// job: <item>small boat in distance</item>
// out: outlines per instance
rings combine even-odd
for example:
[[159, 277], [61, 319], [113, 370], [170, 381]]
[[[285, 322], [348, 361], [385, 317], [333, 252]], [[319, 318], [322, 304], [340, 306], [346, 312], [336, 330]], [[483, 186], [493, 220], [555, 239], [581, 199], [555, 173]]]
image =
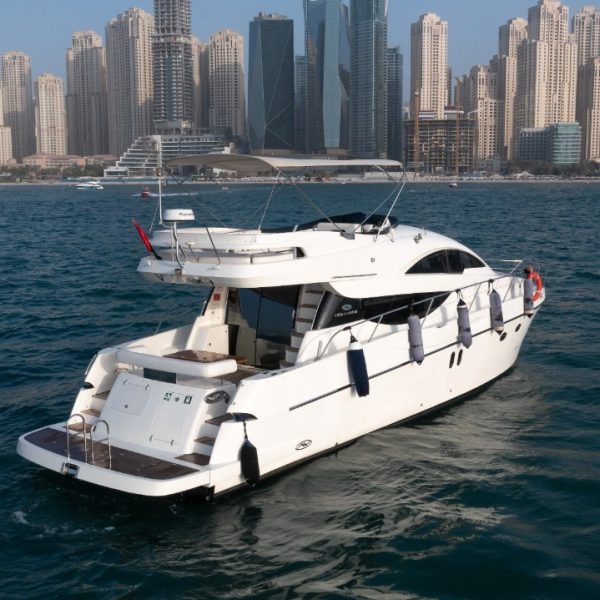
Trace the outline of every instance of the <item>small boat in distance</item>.
[[[91, 360], [72, 408], [62, 420], [20, 435], [16, 452], [27, 460], [60, 474], [114, 490], [146, 496], [167, 496], [191, 490], [207, 500], [243, 487], [253, 486], [278, 473], [348, 445], [370, 432], [422, 416], [458, 400], [491, 383], [515, 365], [523, 341], [547, 295], [540, 275], [521, 258], [500, 261], [500, 269], [454, 239], [400, 222], [393, 213], [406, 179], [394, 181], [394, 190], [371, 213], [328, 214], [300, 190], [319, 218], [308, 222], [296, 220], [292, 210], [285, 226], [263, 227], [264, 213], [257, 228], [198, 225], [190, 208], [159, 208], [160, 220], [149, 235], [133, 221], [146, 249], [136, 270], [155, 285], [185, 286], [204, 291], [195, 302], [199, 308], [188, 324], [106, 347]], [[296, 173], [365, 168], [396, 170], [402, 165], [390, 160], [307, 160], [224, 154], [205, 154], [174, 159], [168, 166], [218, 168], [247, 175]], [[502, 248], [507, 252], [510, 239], [506, 234]], [[24, 410], [36, 411], [33, 403]]]
[[76, 189], [81, 190], [103, 190], [104, 188], [99, 181], [95, 180], [89, 180], [91, 181], [80, 182], [75, 185]]
[[141, 191], [140, 196], [143, 198], [147, 198], [152, 196], [151, 192], [149, 191], [148, 186], [145, 186], [143, 190]]
[[456, 188], [458, 187], [458, 183], [455, 182], [451, 182], [449, 185], [450, 188]]

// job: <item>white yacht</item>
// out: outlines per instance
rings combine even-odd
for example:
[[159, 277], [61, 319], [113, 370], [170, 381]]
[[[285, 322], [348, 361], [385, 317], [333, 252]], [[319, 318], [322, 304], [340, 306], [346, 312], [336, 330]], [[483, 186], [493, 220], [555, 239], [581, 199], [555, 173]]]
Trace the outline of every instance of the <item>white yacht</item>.
[[[399, 223], [391, 214], [401, 189], [399, 184], [382, 213], [329, 216], [277, 230], [194, 226], [194, 213], [188, 209], [165, 209], [162, 224], [148, 237], [138, 228], [148, 252], [139, 262], [138, 271], [151, 281], [199, 286], [206, 301], [193, 322], [185, 326], [103, 349], [92, 359], [70, 414], [62, 421], [20, 436], [17, 453], [36, 464], [80, 480], [132, 494], [163, 496], [194, 490], [208, 500], [336, 450], [377, 429], [414, 419], [462, 398], [500, 376], [514, 365], [531, 322], [546, 298], [541, 277], [523, 260], [505, 261], [500, 271], [468, 248], [444, 235]], [[172, 161], [173, 165], [192, 164], [250, 173], [302, 172], [302, 168], [360, 165], [397, 170], [401, 165], [392, 161], [308, 161], [228, 155], [203, 155]]]
[[89, 180], [91, 181], [80, 182], [75, 185], [76, 189], [81, 190], [103, 190], [104, 188], [99, 181], [95, 180]]

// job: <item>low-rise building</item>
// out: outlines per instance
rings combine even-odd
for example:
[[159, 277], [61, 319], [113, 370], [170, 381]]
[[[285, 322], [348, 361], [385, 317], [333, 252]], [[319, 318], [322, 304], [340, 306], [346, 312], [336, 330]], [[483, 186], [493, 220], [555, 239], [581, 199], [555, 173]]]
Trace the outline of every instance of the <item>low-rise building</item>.
[[408, 169], [418, 172], [433, 174], [458, 175], [472, 172], [475, 168], [475, 155], [477, 132], [477, 119], [466, 117], [462, 111], [456, 110], [447, 110], [444, 119], [435, 119], [428, 113], [420, 113], [418, 120], [413, 119], [406, 121], [406, 163]]
[[58, 155], [41, 153], [37, 153], [23, 158], [23, 165], [31, 166], [43, 169], [60, 169], [68, 167], [85, 167], [86, 163], [85, 159], [80, 156], [74, 155]]
[[105, 177], [152, 177], [156, 175], [158, 168], [162, 168], [169, 160], [186, 155], [201, 154], [223, 150], [225, 137], [216, 133], [206, 133], [195, 135], [159, 135], [143, 136], [137, 139], [131, 147], [116, 161], [116, 165], [107, 168], [104, 173]]
[[518, 151], [518, 157], [520, 161], [540, 161], [547, 162], [557, 165], [575, 165], [581, 162], [581, 129], [580, 124], [576, 123], [557, 123], [544, 128], [526, 128], [521, 130], [519, 134]]

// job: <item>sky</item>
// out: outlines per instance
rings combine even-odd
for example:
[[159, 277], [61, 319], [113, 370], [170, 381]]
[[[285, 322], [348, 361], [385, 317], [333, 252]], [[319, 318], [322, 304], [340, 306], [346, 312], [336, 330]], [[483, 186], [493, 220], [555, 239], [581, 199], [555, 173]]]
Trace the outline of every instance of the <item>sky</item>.
[[[65, 51], [70, 45], [73, 32], [91, 29], [104, 36], [106, 22], [133, 5], [152, 13], [153, 0], [0, 0], [0, 54], [14, 50], [21, 51], [32, 57], [32, 74], [34, 79], [44, 71], [65, 77]], [[512, 17], [527, 17], [528, 8], [536, 4], [538, 0], [389, 0], [388, 35], [389, 45], [400, 45], [405, 57], [405, 72], [408, 79], [410, 55], [410, 24], [418, 20], [419, 15], [429, 12], [436, 13], [449, 23], [449, 63], [455, 76], [465, 74], [474, 64], [486, 64], [497, 51], [498, 27]], [[302, 0], [192, 0], [192, 32], [205, 42], [211, 33], [223, 28], [237, 29], [247, 39], [249, 22], [260, 12], [277, 12], [295, 20], [296, 53], [303, 53], [303, 25]], [[594, 4], [594, 0], [563, 2], [569, 7], [571, 17], [584, 5]]]

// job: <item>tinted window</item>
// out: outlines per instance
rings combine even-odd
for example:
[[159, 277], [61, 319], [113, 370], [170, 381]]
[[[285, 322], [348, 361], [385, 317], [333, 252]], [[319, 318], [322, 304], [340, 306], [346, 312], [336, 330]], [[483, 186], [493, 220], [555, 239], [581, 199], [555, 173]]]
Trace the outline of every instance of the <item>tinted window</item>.
[[463, 273], [464, 269], [469, 268], [477, 268], [485, 266], [477, 257], [463, 251], [455, 250], [446, 250], [436, 252], [420, 260], [406, 272], [410, 274]]
[[254, 289], [230, 289], [227, 320], [230, 338], [229, 345], [230, 353], [246, 357], [252, 365], [268, 368], [278, 368], [280, 361], [285, 358], [285, 348], [290, 342], [299, 290], [298, 285], [289, 287]]
[[471, 268], [478, 268], [485, 267], [485, 264], [479, 259], [473, 255], [462, 251], [460, 253], [463, 266], [464, 269]]
[[[447, 298], [449, 294], [421, 294], [362, 299], [350, 299], [341, 297], [335, 294], [328, 294], [321, 305], [315, 321], [315, 329], [337, 326], [353, 322], [370, 319], [377, 320], [382, 314], [387, 313], [381, 319], [381, 323], [390, 325], [406, 323], [411, 310], [420, 317], [437, 309]], [[432, 296], [438, 296], [432, 300]]]
[[448, 272], [446, 253], [445, 251], [439, 251], [424, 258], [419, 261], [406, 272], [410, 274], [425, 274], [444, 273]]

